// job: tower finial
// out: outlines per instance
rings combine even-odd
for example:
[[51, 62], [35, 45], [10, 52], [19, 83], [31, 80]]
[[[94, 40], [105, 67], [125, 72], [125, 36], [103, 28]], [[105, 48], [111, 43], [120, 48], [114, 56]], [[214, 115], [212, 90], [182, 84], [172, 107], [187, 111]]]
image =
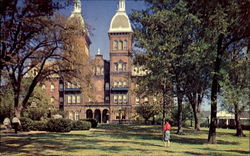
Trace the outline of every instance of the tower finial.
[[119, 0], [118, 7], [118, 11], [122, 11], [125, 12], [125, 0]]
[[81, 1], [79, 0], [75, 0], [74, 8], [74, 12], [81, 13]]
[[100, 48], [98, 48], [97, 55], [101, 55]]

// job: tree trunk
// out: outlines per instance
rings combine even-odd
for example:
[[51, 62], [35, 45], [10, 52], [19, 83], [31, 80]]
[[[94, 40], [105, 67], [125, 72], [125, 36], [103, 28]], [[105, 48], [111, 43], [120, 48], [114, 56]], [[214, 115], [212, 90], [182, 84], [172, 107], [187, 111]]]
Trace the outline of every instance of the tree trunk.
[[183, 96], [179, 94], [177, 98], [178, 98], [178, 120], [177, 118], [178, 122], [177, 120], [178, 124], [178, 129], [176, 134], [183, 134], [182, 123], [182, 104]]
[[219, 85], [218, 83], [219, 79], [219, 74], [221, 62], [222, 61], [221, 58], [223, 54], [222, 45], [222, 43], [224, 35], [222, 34], [220, 34], [218, 38], [217, 49], [217, 53], [216, 60], [214, 66], [214, 74], [212, 80], [211, 97], [211, 120], [209, 129], [208, 142], [208, 143], [212, 144], [216, 144], [216, 136], [217, 118], [217, 97]]
[[238, 104], [233, 105], [235, 106], [235, 116], [236, 130], [236, 136], [243, 137], [241, 136], [245, 136], [242, 129], [240, 121], [240, 115], [238, 107]]
[[199, 114], [200, 112], [200, 108], [196, 105], [198, 105], [197, 103], [198, 101], [196, 97], [198, 96], [194, 93], [193, 97], [192, 95], [189, 95], [189, 101], [192, 107], [193, 111], [194, 118], [195, 124], [195, 130], [200, 131], [200, 118], [199, 120], [200, 116]]

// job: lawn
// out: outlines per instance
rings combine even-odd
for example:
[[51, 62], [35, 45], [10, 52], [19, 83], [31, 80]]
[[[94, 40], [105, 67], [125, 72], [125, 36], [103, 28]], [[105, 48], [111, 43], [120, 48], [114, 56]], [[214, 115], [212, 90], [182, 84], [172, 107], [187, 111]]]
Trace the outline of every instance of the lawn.
[[127, 125], [100, 125], [98, 128], [87, 131], [72, 131], [68, 133], [49, 133], [33, 134], [18, 136], [1, 136], [1, 150], [0, 155], [68, 155], [158, 155], [215, 155], [235, 156], [240, 155], [249, 155], [249, 131], [245, 131], [246, 136], [248, 137], [240, 138], [233, 136], [236, 130], [217, 129], [217, 138], [218, 144], [215, 145], [207, 144], [207, 137], [208, 129], [205, 128], [198, 132], [191, 129], [184, 129], [185, 135], [178, 135], [174, 134], [177, 129], [173, 128], [171, 136], [172, 142], [171, 147], [165, 148], [161, 139], [161, 126]]

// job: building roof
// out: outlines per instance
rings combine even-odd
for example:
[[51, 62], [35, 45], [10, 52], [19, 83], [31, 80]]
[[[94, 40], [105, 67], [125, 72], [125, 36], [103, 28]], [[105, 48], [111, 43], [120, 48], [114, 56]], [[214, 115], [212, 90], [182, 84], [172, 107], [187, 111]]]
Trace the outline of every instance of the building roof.
[[113, 17], [110, 24], [109, 33], [116, 32], [133, 32], [130, 21], [126, 13], [125, 4], [125, 0], [119, 0], [118, 7], [118, 8], [115, 15]]

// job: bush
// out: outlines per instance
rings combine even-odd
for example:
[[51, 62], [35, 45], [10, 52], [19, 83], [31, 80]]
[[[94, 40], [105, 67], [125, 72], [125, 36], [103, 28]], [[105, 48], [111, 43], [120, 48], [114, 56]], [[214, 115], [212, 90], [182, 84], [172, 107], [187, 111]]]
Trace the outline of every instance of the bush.
[[45, 120], [43, 121], [33, 121], [33, 126], [32, 130], [40, 131], [44, 131], [47, 130], [47, 121]]
[[19, 119], [21, 123], [21, 127], [20, 125], [22, 131], [30, 131], [32, 129], [33, 125], [33, 120], [29, 118], [24, 117], [20, 117], [20, 119]]
[[91, 128], [96, 128], [98, 124], [97, 120], [96, 119], [88, 118], [87, 119], [83, 119], [80, 121], [89, 121], [91, 124]]
[[72, 127], [72, 120], [68, 119], [60, 118], [62, 119], [50, 119], [47, 124], [47, 130], [53, 132], [70, 132]]
[[73, 121], [73, 125], [72, 130], [89, 130], [91, 127], [91, 122], [87, 121], [83, 121], [77, 120], [79, 121]]

